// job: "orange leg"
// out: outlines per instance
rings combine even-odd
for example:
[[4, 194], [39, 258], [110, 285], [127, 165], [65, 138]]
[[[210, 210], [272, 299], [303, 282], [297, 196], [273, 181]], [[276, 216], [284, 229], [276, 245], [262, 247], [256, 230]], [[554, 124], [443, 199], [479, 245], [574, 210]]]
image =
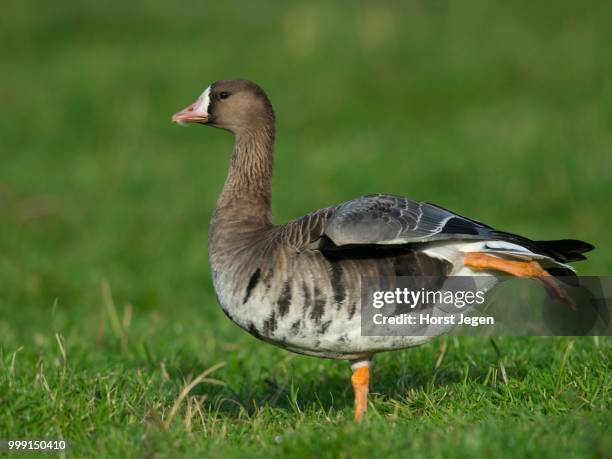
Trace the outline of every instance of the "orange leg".
[[361, 422], [364, 413], [367, 412], [367, 400], [369, 389], [369, 366], [361, 366], [354, 369], [352, 374], [351, 381], [353, 387], [355, 399], [355, 407], [354, 416], [356, 422]]
[[537, 261], [515, 261], [507, 260], [494, 256], [478, 252], [470, 252], [465, 254], [464, 259], [464, 264], [472, 269], [481, 270], [495, 270], [503, 272], [519, 277], [532, 277], [540, 281], [549, 292], [563, 301], [575, 309], [575, 303], [568, 295], [566, 291], [560, 286], [556, 279], [545, 270], [541, 266]]

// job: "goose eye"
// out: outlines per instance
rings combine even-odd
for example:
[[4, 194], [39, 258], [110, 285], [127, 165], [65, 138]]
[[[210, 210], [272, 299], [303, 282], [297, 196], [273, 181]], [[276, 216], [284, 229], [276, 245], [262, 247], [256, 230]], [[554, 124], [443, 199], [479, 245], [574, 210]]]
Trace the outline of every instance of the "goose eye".
[[221, 92], [219, 95], [220, 99], [226, 99], [231, 95], [227, 92]]

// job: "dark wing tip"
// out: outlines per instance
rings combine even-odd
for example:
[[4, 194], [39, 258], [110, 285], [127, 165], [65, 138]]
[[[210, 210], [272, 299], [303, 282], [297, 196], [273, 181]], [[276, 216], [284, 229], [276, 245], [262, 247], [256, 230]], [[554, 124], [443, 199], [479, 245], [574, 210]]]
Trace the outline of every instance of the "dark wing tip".
[[556, 250], [569, 253], [578, 254], [585, 253], [593, 250], [595, 246], [591, 244], [584, 241], [572, 239], [561, 239], [563, 240], [540, 241], [535, 242], [540, 245], [546, 246]]
[[538, 247], [558, 255], [565, 261], [577, 261], [584, 260], [587, 258], [582, 254], [593, 250], [595, 247], [591, 244], [580, 240], [568, 239], [563, 240], [541, 241], [535, 242]]

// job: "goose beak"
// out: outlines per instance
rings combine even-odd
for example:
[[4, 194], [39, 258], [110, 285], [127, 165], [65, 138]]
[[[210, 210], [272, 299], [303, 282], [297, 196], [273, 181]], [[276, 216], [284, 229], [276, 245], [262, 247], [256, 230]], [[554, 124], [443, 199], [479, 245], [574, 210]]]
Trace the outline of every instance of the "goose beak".
[[202, 96], [198, 100], [184, 109], [176, 113], [172, 117], [172, 122], [180, 125], [184, 125], [191, 123], [206, 124], [209, 120], [209, 116], [207, 112], [207, 104], [203, 104]]

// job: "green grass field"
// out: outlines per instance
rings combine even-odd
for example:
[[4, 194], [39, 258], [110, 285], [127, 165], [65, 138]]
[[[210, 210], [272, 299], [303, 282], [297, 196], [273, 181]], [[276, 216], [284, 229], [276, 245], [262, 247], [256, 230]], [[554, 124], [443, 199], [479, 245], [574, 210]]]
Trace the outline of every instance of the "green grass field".
[[[536, 239], [581, 238], [598, 246], [588, 261], [577, 265], [582, 275], [604, 275], [612, 273], [612, 78], [612, 9], [607, 2], [456, 2], [261, 2], [257, 4], [230, 2], [45, 2], [9, 0], [3, 4], [0, 31], [2, 121], [0, 125], [0, 438], [67, 438], [71, 457], [292, 457], [608, 457], [612, 447], [610, 361], [612, 342], [609, 338], [441, 338], [423, 347], [377, 357], [368, 422], [354, 426], [348, 364], [293, 355], [255, 340], [229, 322], [217, 306], [210, 279], [206, 248], [208, 219], [225, 176], [232, 140], [227, 133], [201, 127], [182, 129], [170, 124], [170, 115], [193, 100], [213, 80], [239, 76], [257, 81], [267, 90], [277, 110], [278, 130], [274, 209], [277, 223], [321, 207], [373, 192], [397, 193], [436, 203], [495, 226]], [[192, 391], [180, 394], [189, 382], [209, 369]]]

